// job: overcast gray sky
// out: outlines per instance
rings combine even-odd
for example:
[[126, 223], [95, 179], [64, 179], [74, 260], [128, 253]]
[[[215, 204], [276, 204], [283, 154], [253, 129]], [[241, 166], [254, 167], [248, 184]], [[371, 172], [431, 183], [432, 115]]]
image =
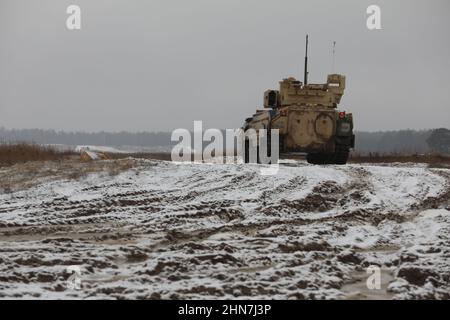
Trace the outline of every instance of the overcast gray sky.
[[[289, 76], [302, 77], [305, 33], [310, 33], [310, 82], [324, 82], [331, 69], [331, 43], [337, 41], [335, 71], [347, 75], [347, 89], [339, 108], [353, 112], [357, 130], [384, 130], [389, 129], [450, 127], [450, 0], [415, 1], [345, 0], [294, 0], [147, 0], [0, 0], [0, 125], [9, 128], [32, 128], [97, 131], [143, 130], [150, 131], [171, 130], [178, 127], [192, 128], [194, 120], [203, 120], [207, 127], [236, 128], [262, 104], [263, 90], [277, 88], [279, 79]], [[71, 3], [81, 6], [82, 30], [70, 31], [66, 28], [66, 9]], [[371, 3], [381, 6], [382, 30], [369, 31], [366, 27], [366, 9]]]

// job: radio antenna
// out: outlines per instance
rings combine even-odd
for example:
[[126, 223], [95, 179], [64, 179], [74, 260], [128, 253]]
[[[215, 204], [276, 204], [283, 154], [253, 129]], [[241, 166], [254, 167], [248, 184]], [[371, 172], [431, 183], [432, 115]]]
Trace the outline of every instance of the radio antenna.
[[305, 58], [304, 75], [304, 85], [307, 85], [308, 83], [308, 72], [307, 68], [308, 58], [308, 35], [306, 35], [306, 41]]

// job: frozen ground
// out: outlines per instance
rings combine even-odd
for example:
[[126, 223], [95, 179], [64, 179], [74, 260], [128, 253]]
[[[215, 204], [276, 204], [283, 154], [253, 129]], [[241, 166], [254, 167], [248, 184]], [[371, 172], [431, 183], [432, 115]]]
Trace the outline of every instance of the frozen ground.
[[[60, 163], [39, 163], [32, 177], [20, 166], [0, 169], [0, 177], [17, 177], [24, 187], [15, 189], [12, 182], [0, 195], [0, 298], [161, 298], [165, 299], [188, 298], [316, 299], [377, 298], [411, 299], [424, 298], [450, 299], [450, 169], [430, 169], [423, 165], [402, 165], [380, 166], [363, 165], [331, 166], [312, 166], [296, 161], [285, 161], [276, 176], [260, 176], [258, 165], [179, 164], [161, 161], [133, 161], [133, 165], [118, 173], [94, 170], [83, 176], [58, 175]], [[366, 286], [366, 268], [371, 265], [381, 266], [382, 290], [369, 290]], [[81, 290], [67, 288], [68, 266], [79, 266], [81, 271]]]

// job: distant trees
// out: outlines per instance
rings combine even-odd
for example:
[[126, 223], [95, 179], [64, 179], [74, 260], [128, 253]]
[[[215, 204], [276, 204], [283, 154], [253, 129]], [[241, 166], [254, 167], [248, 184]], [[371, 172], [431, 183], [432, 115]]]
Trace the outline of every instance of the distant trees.
[[441, 129], [437, 129], [433, 130], [430, 136], [426, 141], [430, 149], [434, 152], [446, 154], [450, 154], [450, 130], [443, 128], [439, 128]]
[[[171, 132], [98, 132], [94, 133], [82, 132], [67, 132], [50, 130], [32, 129], [7, 129], [0, 127], [0, 142], [32, 142], [40, 144], [88, 145], [115, 146], [161, 147], [172, 146], [178, 142], [171, 142]], [[377, 153], [385, 154], [390, 153], [397, 153], [420, 154], [430, 152], [430, 151], [450, 154], [450, 130], [446, 129], [437, 129], [435, 130], [408, 130], [376, 132], [356, 132], [356, 146], [355, 151], [360, 154]]]
[[0, 127], [0, 142], [26, 142], [42, 144], [87, 145], [116, 146], [139, 146], [146, 147], [165, 146], [172, 145], [170, 132], [119, 132], [115, 133], [107, 132], [98, 132], [94, 133], [80, 132], [67, 132], [50, 130], [32, 129], [7, 129]]
[[427, 140], [431, 133], [431, 130], [423, 130], [419, 131], [413, 130], [398, 130], [400, 131], [360, 132], [355, 132], [356, 142], [355, 151], [363, 154], [373, 152], [385, 154], [392, 153], [399, 153], [416, 154], [427, 153], [430, 149], [427, 143]]

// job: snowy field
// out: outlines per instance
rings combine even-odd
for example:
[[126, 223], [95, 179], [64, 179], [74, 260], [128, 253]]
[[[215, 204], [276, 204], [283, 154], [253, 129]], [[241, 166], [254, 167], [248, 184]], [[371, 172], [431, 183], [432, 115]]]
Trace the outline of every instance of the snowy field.
[[[123, 171], [95, 170], [84, 175], [60, 174], [61, 169], [71, 170], [68, 164], [43, 162], [32, 168], [20, 165], [0, 169], [0, 177], [11, 182], [0, 191], [0, 298], [47, 298], [92, 299], [119, 298], [172, 299], [217, 298], [232, 299], [412, 299], [425, 298], [450, 299], [450, 169], [430, 169], [421, 164], [380, 166], [364, 165], [330, 166], [312, 166], [300, 161], [285, 161], [276, 176], [261, 176], [258, 165], [182, 164], [160, 161], [128, 159], [132, 164]], [[381, 266], [382, 285], [380, 290], [369, 290], [366, 285], [367, 267], [373, 265]], [[80, 267], [80, 289], [67, 287], [68, 266]], [[104, 161], [114, 166], [115, 161]]]

